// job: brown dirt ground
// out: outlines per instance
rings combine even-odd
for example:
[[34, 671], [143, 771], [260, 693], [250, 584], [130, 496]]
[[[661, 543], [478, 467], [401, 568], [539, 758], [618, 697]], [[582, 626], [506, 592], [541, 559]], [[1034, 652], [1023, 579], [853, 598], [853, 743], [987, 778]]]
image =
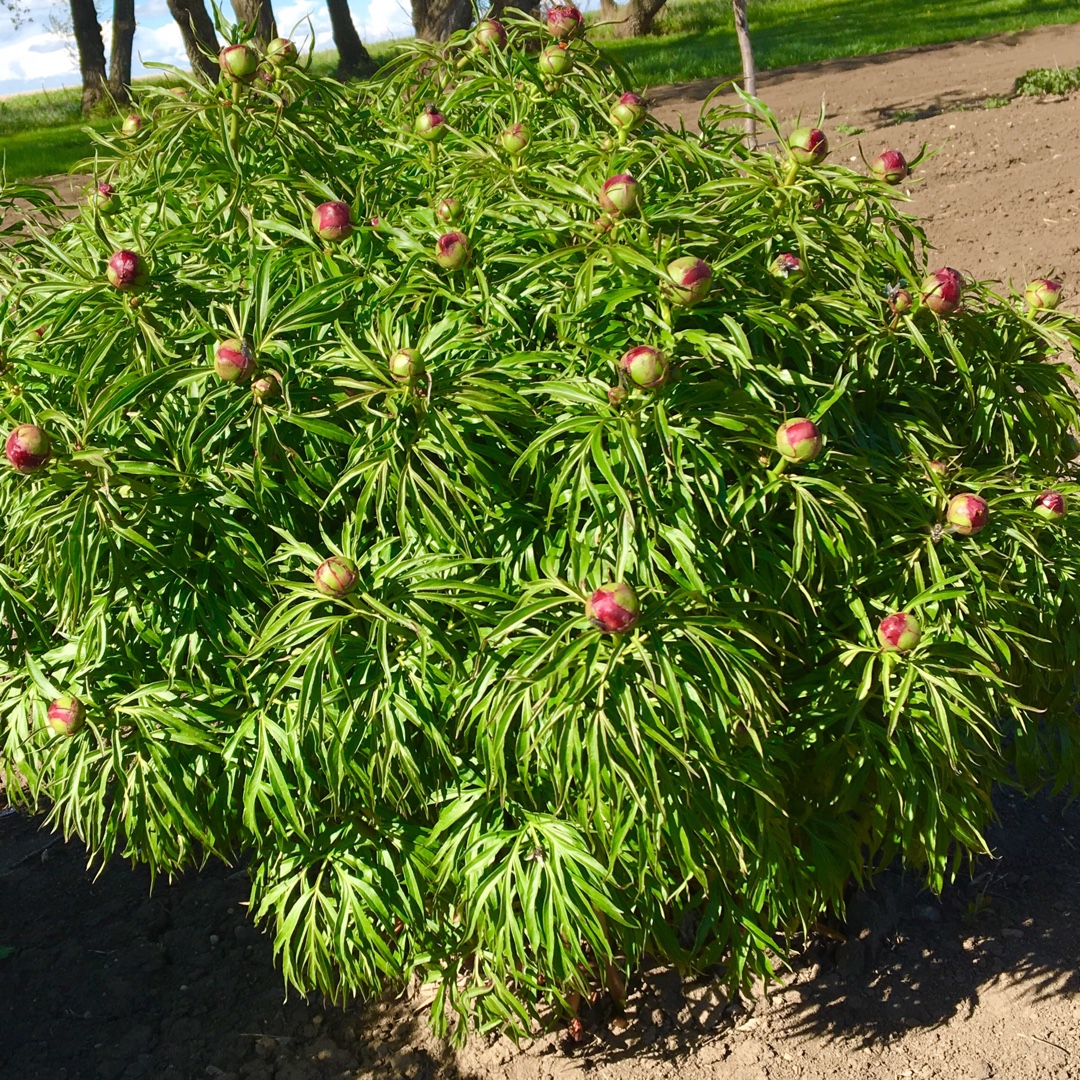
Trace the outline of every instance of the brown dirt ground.
[[[1080, 1080], [1080, 864], [1076, 858], [1080, 808], [1049, 799], [1023, 801], [1004, 794], [998, 801], [1002, 822], [988, 837], [995, 854], [936, 900], [898, 872], [885, 875], [875, 893], [853, 902], [844, 942], [816, 940], [799, 955], [781, 990], [757, 1002], [728, 1001], [705, 980], [683, 981], [671, 970], [645, 971], [633, 984], [625, 1031], [613, 1033], [602, 1002], [586, 1019], [586, 1040], [570, 1047], [557, 1031], [517, 1049], [506, 1040], [475, 1040], [459, 1054], [435, 1042], [426, 1031], [423, 1002], [415, 999], [338, 1009], [284, 994], [268, 941], [251, 927], [243, 907], [248, 887], [242, 872], [217, 866], [150, 889], [146, 871], [113, 864], [98, 877], [85, 871], [81, 849], [38, 832], [37, 823], [12, 813], [0, 817], [0, 1080], [382, 1080], [564, 1080], [586, 1074], [613, 1080], [677, 1077], [681, 1080]], [[1077, 230], [1080, 98], [1019, 101], [988, 110], [980, 102], [1009, 91], [1015, 78], [1033, 66], [1080, 64], [1080, 26], [768, 74], [760, 92], [784, 123], [815, 116], [823, 99], [836, 157], [872, 156], [888, 144], [913, 155], [925, 140], [937, 151], [908, 188], [942, 260], [972, 275], [1006, 281], [1055, 272], [1080, 296], [1080, 235]], [[660, 116], [694, 118], [709, 83], [654, 92]], [[865, 129], [859, 137], [835, 135], [839, 123]]]

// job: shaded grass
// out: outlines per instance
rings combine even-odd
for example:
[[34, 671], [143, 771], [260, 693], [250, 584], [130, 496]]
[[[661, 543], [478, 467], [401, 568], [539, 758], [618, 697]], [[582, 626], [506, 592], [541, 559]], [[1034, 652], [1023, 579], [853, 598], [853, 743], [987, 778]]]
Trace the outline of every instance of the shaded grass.
[[[1080, 5], [1071, 0], [916, 0], [900, 5], [883, 0], [750, 0], [747, 7], [757, 66], [763, 70], [837, 58], [864, 55], [914, 46], [938, 44], [1049, 25], [1080, 22]], [[673, 0], [663, 14], [657, 36], [604, 43], [631, 71], [636, 85], [645, 86], [737, 75], [741, 69], [729, 0]]]

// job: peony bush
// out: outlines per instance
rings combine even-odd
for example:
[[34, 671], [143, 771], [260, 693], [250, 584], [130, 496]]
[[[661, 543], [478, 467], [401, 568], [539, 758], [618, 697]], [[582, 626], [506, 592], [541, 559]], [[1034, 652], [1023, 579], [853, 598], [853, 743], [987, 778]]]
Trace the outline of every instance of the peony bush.
[[[1006, 299], [948, 266], [897, 202], [895, 161], [867, 177], [830, 162], [825, 132], [800, 128], [788, 143], [765, 108], [749, 100], [708, 113], [699, 135], [664, 127], [587, 38], [577, 9], [557, 6], [542, 23], [488, 20], [448, 46], [410, 45], [373, 83], [345, 86], [311, 77], [288, 41], [226, 48], [221, 86], [208, 90], [177, 72], [180, 93], [148, 87], [125, 133], [101, 137], [86, 204], [68, 219], [32, 188], [4, 185], [0, 202], [19, 216], [0, 247], [0, 387], [8, 468], [0, 480], [0, 754], [9, 798], [38, 807], [102, 858], [118, 853], [166, 874], [214, 856], [249, 861], [253, 915], [271, 928], [287, 981], [340, 998], [430, 980], [439, 1030], [526, 1029], [603, 985], [615, 998], [646, 953], [691, 969], [720, 963], [733, 989], [769, 972], [793, 936], [844, 902], [845, 890], [900, 855], [936, 888], [982, 843], [994, 783], [1076, 783], [1080, 533], [1074, 512], [1077, 406], [1058, 355], [1079, 333], [1051, 278]], [[746, 108], [773, 126], [779, 149], [749, 151], [740, 137]]]

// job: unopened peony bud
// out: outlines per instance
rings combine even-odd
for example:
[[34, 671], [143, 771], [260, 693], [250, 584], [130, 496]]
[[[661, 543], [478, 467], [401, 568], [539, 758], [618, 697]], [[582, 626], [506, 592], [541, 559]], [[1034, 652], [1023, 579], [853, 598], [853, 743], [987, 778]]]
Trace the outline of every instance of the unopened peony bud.
[[320, 238], [326, 241], [338, 241], [347, 238], [352, 232], [351, 210], [347, 203], [337, 201], [322, 203], [313, 211], [311, 219], [313, 227]]
[[319, 565], [314, 575], [314, 584], [319, 593], [325, 596], [337, 599], [345, 597], [356, 588], [359, 578], [357, 565], [353, 560], [340, 556], [332, 556]]
[[788, 149], [791, 159], [799, 165], [816, 165], [822, 163], [829, 151], [828, 142], [824, 133], [818, 129], [809, 127], [800, 127], [792, 132], [788, 139]]
[[1038, 278], [1029, 283], [1025, 290], [1025, 299], [1031, 310], [1054, 310], [1060, 302], [1062, 291], [1062, 283], [1055, 280], [1044, 278]]
[[388, 362], [388, 370], [393, 379], [400, 382], [411, 382], [424, 373], [424, 365], [418, 350], [403, 347], [397, 350], [390, 358]]
[[702, 259], [691, 256], [684, 256], [671, 261], [667, 267], [667, 279], [661, 281], [662, 290], [672, 303], [679, 306], [690, 307], [704, 300], [710, 293], [712, 282], [712, 270]]
[[596, 589], [585, 605], [585, 615], [594, 626], [606, 633], [622, 633], [634, 628], [640, 616], [640, 606], [638, 598], [633, 588], [624, 583], [609, 582]]
[[640, 206], [640, 185], [630, 174], [618, 174], [604, 181], [599, 196], [601, 208], [611, 214], [630, 214]]
[[771, 275], [780, 279], [798, 279], [805, 276], [806, 270], [802, 261], [792, 253], [781, 253], [771, 263], [768, 270]]
[[956, 311], [961, 302], [964, 282], [961, 273], [949, 267], [944, 267], [933, 272], [924, 280], [921, 291], [923, 303], [932, 311], [940, 315], [948, 315]]
[[572, 59], [570, 51], [565, 44], [554, 44], [545, 48], [540, 54], [538, 60], [538, 68], [542, 74], [552, 77], [557, 77], [566, 73], [572, 67]]
[[447, 224], [452, 224], [460, 220], [462, 207], [459, 199], [452, 196], [448, 196], [441, 199], [437, 205], [435, 211], [436, 217], [441, 221]]
[[608, 388], [607, 393], [608, 401], [612, 406], [617, 407], [625, 403], [629, 396], [627, 389], [621, 385], [616, 385]]
[[557, 40], [566, 41], [575, 39], [583, 35], [585, 31], [585, 21], [583, 15], [576, 7], [569, 5], [557, 5], [550, 8], [547, 13], [546, 20], [547, 29]]
[[255, 78], [259, 63], [259, 57], [255, 50], [246, 44], [226, 45], [219, 53], [219, 64], [221, 72], [227, 81], [234, 83], [249, 83]]
[[47, 712], [47, 722], [52, 731], [58, 736], [71, 737], [79, 731], [85, 722], [85, 708], [79, 699], [70, 695], [64, 695], [54, 700], [49, 706]]
[[499, 49], [504, 48], [507, 43], [507, 32], [501, 23], [497, 19], [489, 18], [480, 21], [474, 32], [474, 39], [478, 47], [483, 51], [490, 51], [494, 48]]
[[106, 275], [109, 282], [118, 290], [129, 291], [144, 287], [148, 283], [149, 275], [145, 263], [139, 254], [130, 250], [122, 249], [111, 256], [107, 265]]
[[898, 315], [902, 315], [910, 311], [913, 304], [912, 296], [908, 290], [899, 286], [891, 286], [887, 292], [887, 301], [893, 314]]
[[669, 369], [667, 358], [660, 350], [648, 345], [640, 345], [632, 348], [623, 355], [620, 362], [621, 370], [637, 386], [644, 389], [656, 389], [664, 385], [667, 380]]
[[265, 52], [266, 59], [276, 67], [294, 66], [298, 60], [298, 51], [296, 46], [290, 39], [279, 37], [272, 40], [267, 44]]
[[500, 135], [500, 143], [504, 150], [513, 155], [520, 154], [528, 145], [530, 138], [529, 128], [523, 123], [517, 122], [504, 129]]
[[793, 418], [780, 425], [776, 433], [776, 446], [778, 451], [786, 460], [797, 463], [805, 463], [813, 460], [821, 453], [823, 442], [820, 430], [814, 422], [805, 418]]
[[123, 122], [121, 128], [121, 133], [125, 136], [131, 136], [137, 134], [141, 129], [143, 125], [143, 121], [140, 115], [136, 114], [130, 114]]
[[12, 468], [19, 473], [28, 474], [43, 468], [49, 461], [51, 454], [51, 446], [49, 437], [43, 429], [31, 424], [24, 424], [17, 427], [8, 435], [5, 446], [5, 455]]
[[100, 182], [91, 190], [88, 200], [102, 215], [110, 216], [116, 213], [120, 208], [120, 196], [112, 185], [106, 182]]
[[890, 185], [900, 184], [908, 176], [909, 170], [906, 160], [901, 152], [896, 150], [885, 150], [871, 163], [871, 171], [875, 178]]
[[255, 355], [249, 343], [235, 338], [222, 340], [215, 348], [214, 357], [214, 366], [217, 376], [225, 382], [234, 383], [244, 382], [251, 378], [255, 370]]
[[615, 128], [625, 131], [630, 131], [639, 126], [646, 119], [648, 112], [648, 108], [644, 99], [632, 92], [625, 92], [619, 99], [609, 112], [609, 120]]
[[1046, 490], [1039, 495], [1034, 506], [1034, 510], [1037, 515], [1049, 521], [1056, 521], [1061, 519], [1065, 516], [1067, 507], [1065, 497], [1059, 492], [1052, 490]]
[[413, 127], [416, 135], [428, 142], [437, 142], [445, 136], [448, 130], [445, 118], [434, 105], [428, 103], [416, 118]]
[[915, 647], [921, 638], [921, 627], [916, 617], [910, 613], [900, 612], [888, 616], [881, 621], [878, 628], [877, 635], [883, 650], [888, 651], [906, 652]]
[[280, 396], [280, 382], [274, 374], [267, 372], [252, 381], [252, 396], [256, 403], [264, 405]]
[[468, 263], [470, 256], [470, 250], [467, 236], [457, 231], [444, 234], [438, 238], [435, 250], [435, 260], [442, 268], [453, 271], [460, 269]]
[[974, 535], [983, 529], [988, 522], [989, 510], [988, 503], [979, 496], [964, 493], [954, 496], [950, 501], [947, 511], [947, 520], [959, 534], [966, 536]]

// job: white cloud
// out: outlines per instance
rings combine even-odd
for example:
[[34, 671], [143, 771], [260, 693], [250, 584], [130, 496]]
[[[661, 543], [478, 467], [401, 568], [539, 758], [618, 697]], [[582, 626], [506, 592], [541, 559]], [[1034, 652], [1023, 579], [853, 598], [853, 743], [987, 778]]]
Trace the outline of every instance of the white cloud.
[[69, 55], [66, 40], [61, 36], [34, 26], [28, 26], [7, 36], [7, 40], [0, 44], [0, 83], [26, 83], [26, 89], [34, 89], [44, 81], [53, 81], [57, 76], [78, 75], [78, 68]]
[[401, 0], [369, 0], [364, 15], [356, 20], [361, 38], [367, 42], [412, 35], [411, 13]]

